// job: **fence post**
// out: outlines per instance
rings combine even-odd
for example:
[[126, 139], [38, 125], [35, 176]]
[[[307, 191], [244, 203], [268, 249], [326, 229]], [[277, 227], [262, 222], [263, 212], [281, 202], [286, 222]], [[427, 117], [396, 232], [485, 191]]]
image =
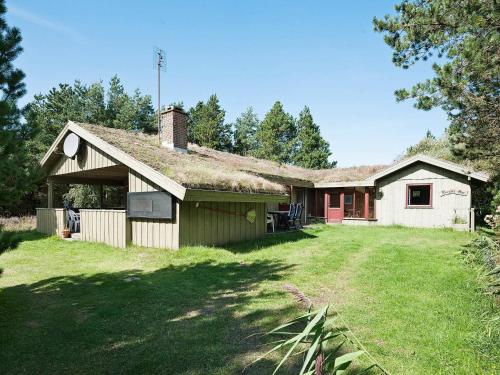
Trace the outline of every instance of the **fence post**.
[[474, 232], [475, 230], [475, 209], [473, 206], [471, 209], [470, 207], [469, 218], [469, 230], [470, 232]]

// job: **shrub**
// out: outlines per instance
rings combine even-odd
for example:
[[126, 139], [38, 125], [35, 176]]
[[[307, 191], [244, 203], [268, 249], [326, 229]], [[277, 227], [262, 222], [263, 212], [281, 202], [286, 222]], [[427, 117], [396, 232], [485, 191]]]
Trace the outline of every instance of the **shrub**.
[[481, 234], [475, 239], [464, 249], [463, 253], [467, 261], [473, 263], [478, 266], [482, 267], [489, 271], [493, 270], [496, 266], [496, 260], [500, 252], [500, 248], [498, 242], [489, 236], [484, 234]]
[[0, 225], [0, 254], [9, 249], [15, 248], [19, 242], [19, 236], [14, 232], [8, 231], [4, 231], [2, 225]]

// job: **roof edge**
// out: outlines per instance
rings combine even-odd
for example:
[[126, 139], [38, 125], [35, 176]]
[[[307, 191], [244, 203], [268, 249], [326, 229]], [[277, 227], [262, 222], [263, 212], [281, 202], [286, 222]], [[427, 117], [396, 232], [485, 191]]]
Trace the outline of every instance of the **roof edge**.
[[180, 200], [184, 200], [187, 189], [180, 184], [131, 156], [120, 149], [112, 145], [95, 135], [81, 127], [73, 121], [68, 122], [49, 149], [41, 161], [41, 165], [44, 166], [49, 158], [63, 138], [67, 131], [72, 131], [86, 141], [101, 149], [104, 152], [111, 156], [115, 159], [168, 191]]
[[68, 121], [64, 127], [60, 132], [45, 154], [43, 158], [41, 159], [40, 164], [44, 168], [49, 158], [54, 152], [57, 147], [64, 137], [66, 133], [69, 128], [71, 121]]
[[421, 162], [436, 166], [459, 174], [485, 182], [489, 181], [489, 176], [483, 173], [467, 170], [464, 166], [445, 160], [431, 157], [427, 155], [421, 154], [417, 154], [417, 155], [401, 161], [369, 177], [365, 180], [374, 181], [397, 171], [416, 162]]
[[373, 187], [374, 185], [374, 180], [370, 180], [365, 179], [365, 180], [342, 181], [336, 182], [324, 182], [314, 183], [314, 188], [326, 188], [347, 187]]

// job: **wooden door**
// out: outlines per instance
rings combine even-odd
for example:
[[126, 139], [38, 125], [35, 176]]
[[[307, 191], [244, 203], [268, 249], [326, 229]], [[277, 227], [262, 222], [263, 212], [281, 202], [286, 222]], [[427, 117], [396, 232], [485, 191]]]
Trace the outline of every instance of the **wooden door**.
[[343, 204], [343, 191], [340, 189], [332, 189], [325, 194], [327, 194], [326, 198], [327, 222], [341, 222], [343, 218], [343, 211], [344, 213]]

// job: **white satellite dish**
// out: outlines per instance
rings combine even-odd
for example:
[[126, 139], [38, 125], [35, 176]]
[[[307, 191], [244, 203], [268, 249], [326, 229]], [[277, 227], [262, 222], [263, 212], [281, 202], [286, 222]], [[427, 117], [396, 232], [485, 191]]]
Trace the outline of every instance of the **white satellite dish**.
[[79, 149], [80, 145], [80, 137], [74, 133], [69, 133], [65, 138], [63, 147], [64, 153], [67, 157], [72, 158], [76, 155]]

